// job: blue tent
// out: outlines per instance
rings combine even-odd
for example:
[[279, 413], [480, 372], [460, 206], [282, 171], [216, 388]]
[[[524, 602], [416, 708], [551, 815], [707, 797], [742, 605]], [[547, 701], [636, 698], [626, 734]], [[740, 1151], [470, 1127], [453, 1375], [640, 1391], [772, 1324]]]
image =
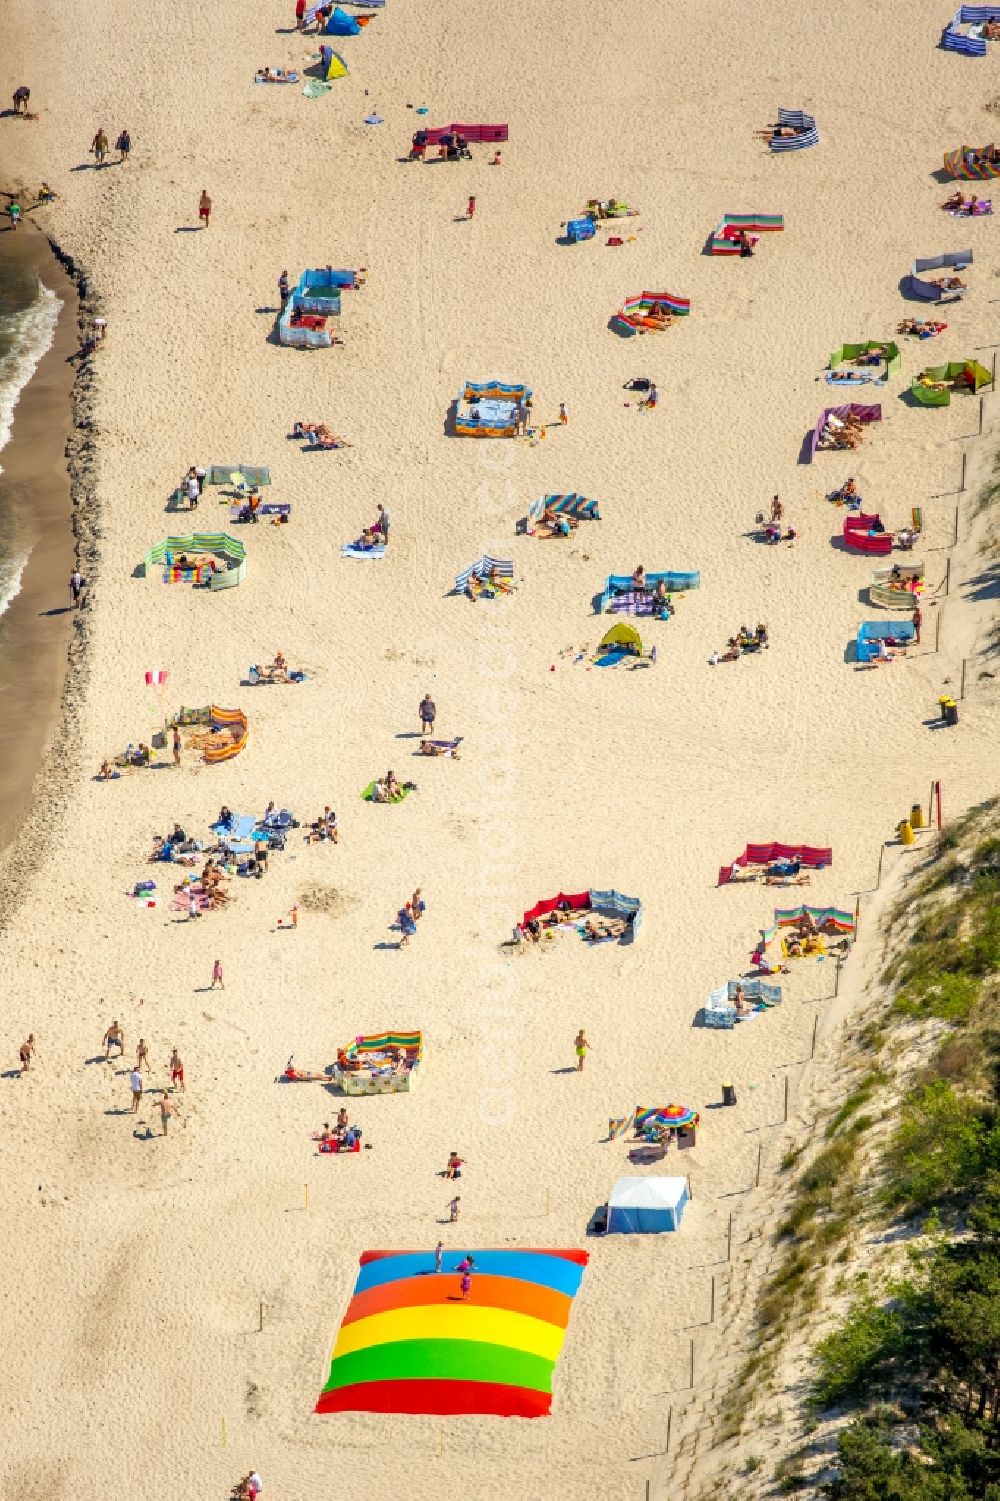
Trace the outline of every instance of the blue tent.
[[689, 1198], [687, 1179], [680, 1177], [648, 1177], [626, 1176], [617, 1181], [608, 1200], [607, 1233], [660, 1233], [679, 1230], [684, 1208]]
[[324, 35], [342, 36], [360, 34], [361, 28], [357, 20], [346, 12], [340, 6], [336, 6], [329, 17], [323, 30]]

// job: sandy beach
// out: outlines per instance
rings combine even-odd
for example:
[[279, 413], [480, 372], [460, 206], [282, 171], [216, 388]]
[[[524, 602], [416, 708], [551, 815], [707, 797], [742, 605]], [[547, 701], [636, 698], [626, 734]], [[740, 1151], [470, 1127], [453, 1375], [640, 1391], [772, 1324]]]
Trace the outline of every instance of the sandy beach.
[[[977, 433], [977, 400], [925, 411], [902, 395], [927, 360], [993, 359], [994, 223], [948, 218], [934, 170], [953, 146], [993, 139], [988, 65], [936, 51], [941, 17], [850, 0], [833, 15], [722, 0], [710, 18], [627, 7], [511, 4], [488, 17], [392, 0], [342, 49], [352, 71], [321, 98], [252, 82], [256, 66], [300, 68], [316, 43], [293, 33], [292, 5], [187, 10], [151, 0], [133, 31], [102, 3], [81, 33], [63, 7], [20, 7], [5, 88], [29, 82], [38, 121], [0, 119], [0, 163], [8, 184], [50, 182], [59, 197], [32, 217], [85, 275], [109, 333], [92, 360], [99, 530], [81, 690], [22, 839], [7, 856], [0, 978], [5, 994], [0, 1248], [9, 1331], [0, 1359], [10, 1414], [0, 1446], [3, 1487], [21, 1498], [220, 1496], [254, 1465], [272, 1498], [639, 1497], [656, 1452], [735, 1203], [750, 1221], [760, 1131], [781, 1117], [785, 1073], [801, 1068], [834, 964], [792, 965], [781, 1006], [723, 1033], [696, 1024], [709, 990], [742, 972], [775, 907], [799, 900], [851, 909], [875, 883], [880, 845], [937, 778], [953, 813], [995, 790], [995, 695], [988, 679], [965, 698], [956, 730], [930, 729], [939, 695], [978, 646], [969, 622], [978, 570], [964, 510], [945, 599], [965, 438]], [[363, 1251], [433, 1247], [523, 1247], [589, 1250], [545, 1420], [313, 1413]], [[885, 337], [924, 308], [899, 294], [911, 259], [974, 246], [968, 291], [931, 347], [903, 339], [901, 373], [851, 396], [881, 402], [883, 420], [856, 454], [801, 454], [819, 412], [844, 398], [821, 375], [842, 342]], [[191, 522], [170, 497], [191, 464], [269, 465], [268, 500], [292, 503], [291, 524], [232, 527], [248, 553], [243, 583], [218, 593], [138, 575], [147, 549]], [[836, 546], [845, 514], [823, 498], [849, 476], [891, 529], [922, 506], [927, 577], [922, 644], [888, 668], [863, 672], [851, 657], [873, 561]], [[669, 1101], [703, 1112], [697, 1147], [680, 1160], [694, 1194], [677, 1236], [591, 1238], [586, 1226], [628, 1164], [625, 1142], [604, 1142], [609, 1117]], [[203, 840], [222, 805], [259, 818], [271, 801], [301, 821], [261, 881], [232, 879], [228, 907], [192, 921], [170, 907], [171, 870], [146, 858], [175, 821]], [[311, 1139], [340, 1103], [318, 1084], [278, 1085], [286, 1059], [321, 1070], [359, 1033], [421, 1029], [426, 1057], [412, 1093], [348, 1102], [372, 1151], [324, 1158]], [[611, 621], [592, 612], [606, 579], [639, 565], [701, 573], [668, 622], [641, 623], [656, 666], [603, 672], [586, 662]], [[537, 900], [588, 887], [640, 897], [645, 919], [634, 944], [503, 946]], [[99, 764], [153, 735], [165, 712], [210, 703], [247, 714], [247, 749], [218, 767], [193, 753], [102, 783]], [[367, 271], [337, 320], [343, 347], [299, 352], [276, 343], [278, 277], [329, 264]], [[544, 440], [468, 440], [448, 435], [448, 409], [466, 381], [526, 382]], [[715, 882], [749, 841], [832, 846], [834, 862], [800, 892]], [[414, 129], [461, 120], [510, 123], [502, 162], [405, 163]], [[602, 516], [564, 541], [515, 534], [532, 501], [569, 491], [600, 499]], [[691, 299], [691, 315], [663, 333], [623, 339], [608, 324], [625, 299], [651, 287]], [[559, 243], [563, 222], [612, 193], [637, 208], [620, 245]], [[746, 261], [701, 253], [724, 212], [784, 215]], [[514, 561], [514, 596], [475, 604], [451, 593], [454, 577], [483, 553]], [[778, 160], [755, 135], [785, 105], [817, 116], [820, 145]], [[437, 735], [463, 737], [460, 760], [416, 757], [419, 700], [435, 699]], [[393, 518], [384, 560], [340, 557], [382, 502]], [[187, 1084], [165, 1141], [153, 1100], [176, 1046]], [[296, 419], [326, 422], [353, 446], [314, 454], [287, 438]], [[365, 804], [360, 790], [389, 767], [418, 786], [398, 807]], [[765, 547], [747, 535], [777, 492], [795, 544]], [[133, 136], [130, 161], [97, 169], [87, 148], [97, 128]], [[761, 622], [769, 650], [710, 668], [741, 623]], [[283, 651], [305, 682], [248, 687], [248, 668]], [[452, 1148], [466, 1158], [460, 1224], [445, 1224], [452, 1186], [437, 1176]], [[418, 885], [428, 907], [408, 948], [389, 925]], [[340, 844], [306, 844], [302, 831], [329, 803], [339, 816]], [[137, 1117], [127, 1077], [140, 1036], [152, 1060]], [[226, 529], [229, 503], [205, 488], [197, 528]], [[99, 1041], [114, 1018], [126, 1031], [124, 1058], [106, 1065]], [[657, 382], [654, 412], [622, 388], [637, 376]], [[28, 1076], [17, 1078], [18, 1046], [31, 1031], [39, 1050]], [[584, 1026], [593, 1050], [578, 1075], [572, 1038]], [[158, 881], [153, 909], [127, 895], [144, 879]], [[210, 228], [197, 227], [201, 189], [214, 200]], [[712, 1109], [732, 1079], [739, 1108]], [[143, 677], [168, 671], [161, 696]]]

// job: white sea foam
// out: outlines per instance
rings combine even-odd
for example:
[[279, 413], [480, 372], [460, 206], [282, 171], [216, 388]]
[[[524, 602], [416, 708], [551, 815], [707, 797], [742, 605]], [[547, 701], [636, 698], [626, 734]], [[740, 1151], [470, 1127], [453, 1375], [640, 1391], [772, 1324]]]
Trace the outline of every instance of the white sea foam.
[[62, 302], [53, 292], [39, 283], [38, 296], [31, 304], [13, 314], [0, 316], [0, 348], [6, 351], [0, 355], [0, 450], [9, 442], [14, 411], [21, 392], [27, 384], [44, 354], [51, 347]]
[[[39, 281], [37, 297], [26, 307], [14, 313], [0, 316], [0, 450], [8, 443], [12, 431], [15, 407], [22, 391], [30, 380], [43, 356], [51, 348], [62, 301]], [[0, 617], [20, 590], [22, 578], [31, 550], [23, 546], [23, 527], [18, 527], [16, 517], [0, 517]], [[21, 533], [21, 546], [16, 541], [17, 532]]]

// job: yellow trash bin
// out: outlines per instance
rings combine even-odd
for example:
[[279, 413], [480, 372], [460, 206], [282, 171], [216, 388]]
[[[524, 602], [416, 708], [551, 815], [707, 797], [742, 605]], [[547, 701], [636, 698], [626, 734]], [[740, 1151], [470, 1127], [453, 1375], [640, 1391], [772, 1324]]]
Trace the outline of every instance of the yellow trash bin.
[[897, 832], [900, 843], [904, 845], [913, 845], [915, 841], [913, 830], [909, 820], [904, 819], [897, 825]]
[[911, 828], [915, 831], [919, 830], [925, 827], [925, 821], [922, 810], [922, 806], [918, 803], [912, 804], [910, 819]]

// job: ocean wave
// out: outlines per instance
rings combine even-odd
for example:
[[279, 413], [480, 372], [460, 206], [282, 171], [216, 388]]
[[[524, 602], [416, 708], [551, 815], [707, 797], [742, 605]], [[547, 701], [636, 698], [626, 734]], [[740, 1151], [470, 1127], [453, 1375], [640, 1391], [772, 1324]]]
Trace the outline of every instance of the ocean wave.
[[0, 427], [0, 450], [8, 443], [13, 423], [13, 414], [20, 394], [29, 381], [42, 357], [52, 345], [62, 301], [39, 281], [37, 297], [26, 307], [11, 314], [0, 316]]
[[0, 557], [0, 618], [20, 591], [24, 571], [30, 556], [30, 547], [27, 551], [6, 559]]

